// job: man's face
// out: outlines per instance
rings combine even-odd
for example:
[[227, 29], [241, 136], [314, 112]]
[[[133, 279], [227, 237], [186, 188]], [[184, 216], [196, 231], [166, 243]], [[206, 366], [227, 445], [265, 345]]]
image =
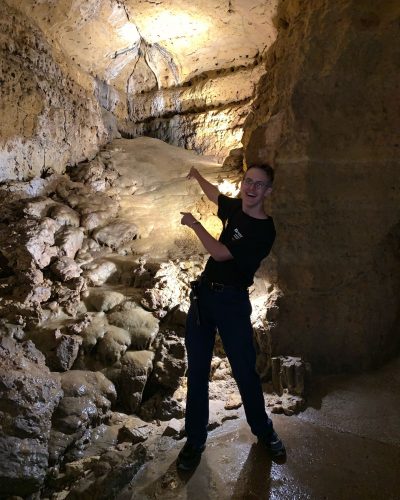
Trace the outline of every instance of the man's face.
[[248, 206], [255, 206], [263, 203], [265, 197], [271, 193], [272, 189], [269, 183], [269, 178], [263, 170], [253, 167], [247, 171], [242, 181], [240, 190], [243, 203]]

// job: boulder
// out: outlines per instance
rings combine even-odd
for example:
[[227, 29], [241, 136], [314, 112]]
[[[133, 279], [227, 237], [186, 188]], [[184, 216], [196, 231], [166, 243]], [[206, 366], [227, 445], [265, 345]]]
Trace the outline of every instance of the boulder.
[[93, 238], [100, 243], [110, 247], [115, 250], [124, 244], [136, 238], [138, 233], [138, 227], [129, 220], [119, 219], [115, 219], [108, 224], [95, 230], [93, 233]]
[[154, 352], [145, 350], [143, 351], [127, 351], [121, 360], [121, 368], [118, 385], [118, 395], [119, 399], [125, 408], [131, 412], [135, 412], [140, 405], [142, 400], [142, 394], [148, 378], [153, 366]]
[[98, 311], [102, 311], [106, 312], [112, 309], [118, 305], [126, 299], [125, 295], [121, 293], [115, 291], [105, 290], [101, 290], [91, 289], [86, 300], [88, 304]]
[[87, 280], [89, 285], [100, 286], [104, 284], [110, 280], [113, 276], [117, 274], [118, 270], [117, 266], [113, 261], [104, 259], [98, 259], [85, 266], [85, 271], [84, 275]]
[[74, 259], [77, 253], [82, 246], [84, 238], [84, 234], [82, 229], [74, 227], [67, 226], [63, 226], [56, 234], [56, 243], [58, 247], [58, 256], [65, 256]]
[[78, 227], [80, 226], [80, 216], [75, 210], [70, 207], [66, 205], [61, 204], [57, 204], [50, 207], [48, 214], [48, 216], [55, 220], [59, 224], [63, 226], [67, 226]]
[[171, 394], [163, 394], [158, 392], [140, 406], [139, 416], [145, 420], [151, 420], [158, 419], [164, 421], [169, 420], [173, 418], [180, 419], [184, 417], [185, 407], [185, 402], [176, 400]]
[[80, 334], [83, 340], [82, 345], [83, 349], [85, 353], [89, 353], [96, 345], [99, 340], [104, 336], [107, 330], [108, 324], [106, 315], [103, 313], [87, 313], [90, 320], [89, 324], [83, 328]]
[[130, 301], [128, 301], [117, 308], [117, 310], [109, 314], [108, 315], [108, 322], [126, 330], [131, 334], [131, 348], [140, 350], [147, 349], [153, 341], [158, 331], [159, 325], [158, 320], [149, 312], [143, 309], [135, 303]]
[[68, 257], [61, 257], [52, 264], [51, 269], [55, 276], [62, 281], [68, 281], [74, 278], [79, 277], [82, 272], [81, 268], [80, 268], [72, 258]]
[[13, 339], [2, 337], [0, 341], [0, 419], [1, 423], [0, 432], [0, 490], [2, 496], [27, 496], [37, 491], [43, 483], [47, 472], [49, 455], [48, 444], [53, 413], [63, 394], [61, 387], [59, 376], [51, 373], [45, 364], [44, 356], [37, 350], [32, 342], [16, 343]]
[[81, 458], [83, 450], [90, 442], [90, 429], [99, 425], [105, 420], [112, 406], [116, 400], [116, 391], [114, 386], [102, 373], [78, 370], [72, 370], [61, 374], [61, 383], [64, 395], [53, 417], [53, 426], [51, 433], [49, 448], [51, 463], [55, 464], [62, 458], [68, 448], [68, 460], [74, 460]]
[[45, 357], [47, 366], [53, 371], [59, 372], [69, 370], [77, 358], [80, 346], [82, 343], [82, 338], [77, 335], [64, 334], [60, 329], [54, 329], [38, 328], [35, 332], [28, 333], [28, 337], [34, 342], [36, 347], [41, 351]]
[[98, 341], [96, 352], [98, 359], [107, 366], [118, 362], [128, 349], [131, 343], [131, 336], [129, 332], [116, 326], [108, 325], [104, 336]]
[[10, 225], [7, 230], [1, 235], [0, 248], [12, 268], [23, 271], [27, 271], [35, 267], [42, 269], [49, 265], [52, 258], [57, 254], [57, 250], [55, 246], [55, 233], [59, 227], [55, 220], [48, 218], [38, 220], [30, 219], [22, 219]]
[[162, 387], [166, 389], [173, 389], [177, 388], [181, 377], [185, 374], [187, 365], [186, 358], [186, 352], [183, 338], [178, 337], [174, 332], [164, 331], [156, 338], [153, 347], [155, 353], [154, 366], [150, 381], [153, 387]]
[[22, 202], [23, 204], [23, 213], [30, 218], [38, 218], [38, 219], [46, 217], [51, 210], [51, 208], [55, 206], [56, 202], [50, 198], [42, 196], [38, 197], [28, 198]]

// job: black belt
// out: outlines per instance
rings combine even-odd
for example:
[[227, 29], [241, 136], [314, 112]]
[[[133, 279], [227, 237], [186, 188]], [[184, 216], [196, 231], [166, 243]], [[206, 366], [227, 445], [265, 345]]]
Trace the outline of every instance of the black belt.
[[248, 287], [244, 285], [231, 285], [214, 282], [207, 279], [203, 277], [201, 277], [200, 276], [199, 283], [204, 285], [211, 290], [219, 292], [224, 292], [222, 291], [227, 290], [248, 291]]

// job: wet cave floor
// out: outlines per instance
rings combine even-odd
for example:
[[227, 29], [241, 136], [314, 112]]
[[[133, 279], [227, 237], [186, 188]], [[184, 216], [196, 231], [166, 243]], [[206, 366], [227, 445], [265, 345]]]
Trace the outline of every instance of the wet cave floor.
[[247, 425], [242, 411], [240, 419], [227, 422], [221, 427], [211, 432], [200, 464], [194, 472], [182, 474], [176, 470], [175, 460], [184, 441], [166, 440], [157, 451], [153, 459], [142, 468], [131, 483], [117, 495], [117, 500], [183, 499], [198, 500], [213, 499], [217, 500], [234, 499], [361, 499], [400, 499], [400, 358], [379, 369], [362, 375], [325, 377], [316, 380], [306, 411], [296, 416], [272, 415], [275, 427], [287, 447], [287, 461], [282, 464], [273, 463], [267, 454], [256, 442]]

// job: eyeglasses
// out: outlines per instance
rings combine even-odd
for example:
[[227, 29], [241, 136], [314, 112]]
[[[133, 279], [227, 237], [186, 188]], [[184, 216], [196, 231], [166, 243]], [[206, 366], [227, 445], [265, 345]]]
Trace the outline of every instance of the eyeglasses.
[[243, 181], [244, 184], [249, 187], [254, 186], [254, 189], [258, 191], [269, 186], [269, 185], [270, 184], [259, 181], [254, 181], [250, 178], [246, 177]]

